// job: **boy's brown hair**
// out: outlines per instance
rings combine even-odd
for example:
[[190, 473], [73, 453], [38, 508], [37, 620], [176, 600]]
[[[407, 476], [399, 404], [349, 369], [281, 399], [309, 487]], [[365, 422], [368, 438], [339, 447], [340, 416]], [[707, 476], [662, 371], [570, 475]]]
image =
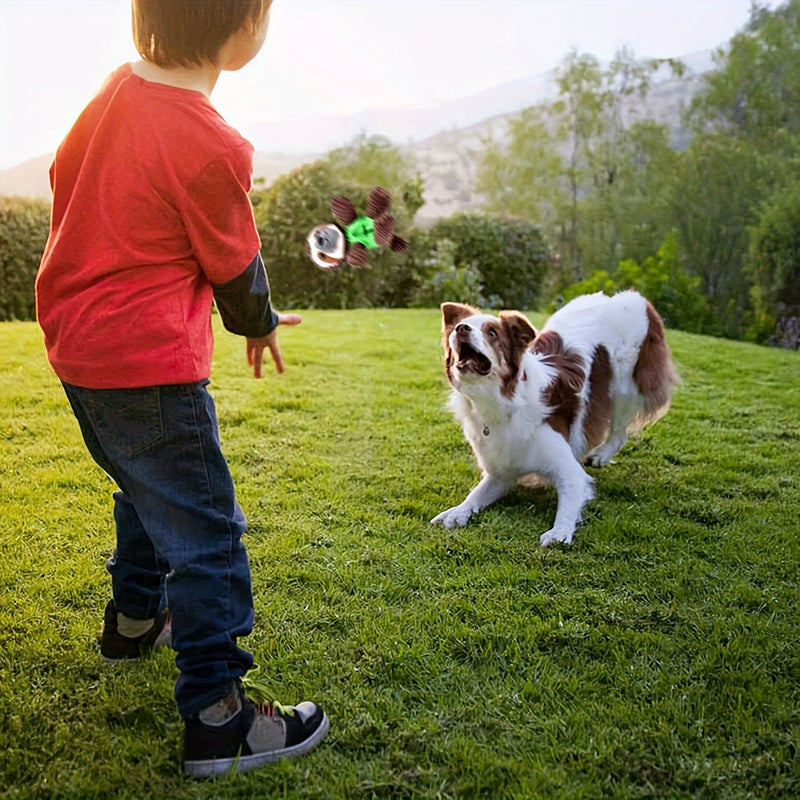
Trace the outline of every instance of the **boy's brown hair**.
[[269, 9], [273, 0], [132, 0], [132, 19], [134, 44], [142, 58], [161, 67], [168, 68], [197, 65], [206, 62], [215, 62], [221, 48], [228, 38], [248, 22], [255, 29]]

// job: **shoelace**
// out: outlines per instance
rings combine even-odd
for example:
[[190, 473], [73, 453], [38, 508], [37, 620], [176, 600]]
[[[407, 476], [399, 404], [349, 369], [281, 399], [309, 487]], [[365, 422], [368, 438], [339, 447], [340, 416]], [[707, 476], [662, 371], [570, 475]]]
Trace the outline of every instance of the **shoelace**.
[[293, 716], [295, 712], [293, 707], [284, 705], [275, 700], [273, 700], [268, 703], [255, 702], [257, 712], [266, 716], [271, 719], [275, 718], [276, 713], [283, 716]]
[[241, 685], [250, 699], [256, 704], [256, 708], [258, 712], [267, 716], [271, 719], [274, 719], [276, 713], [285, 716], [294, 716], [295, 711], [293, 707], [283, 705], [272, 696], [271, 687], [262, 679], [245, 676], [240, 679]]

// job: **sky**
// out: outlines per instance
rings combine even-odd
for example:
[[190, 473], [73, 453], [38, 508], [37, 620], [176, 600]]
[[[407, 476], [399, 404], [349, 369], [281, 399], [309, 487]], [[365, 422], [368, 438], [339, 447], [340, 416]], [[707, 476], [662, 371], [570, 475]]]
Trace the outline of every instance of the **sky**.
[[[622, 46], [642, 57], [676, 57], [724, 45], [749, 20], [750, 0], [274, 0], [267, 43], [257, 58], [237, 73], [223, 73], [211, 99], [225, 118], [261, 149], [271, 150], [270, 143], [254, 138], [265, 119], [276, 122], [314, 121], [325, 115], [348, 115], [369, 108], [433, 108], [441, 100], [465, 97], [500, 84], [551, 70], [573, 49], [607, 60]], [[53, 151], [107, 74], [120, 64], [137, 58], [130, 36], [130, 5], [128, 0], [0, 0], [0, 170]], [[780, 2], [761, 2], [774, 9]]]

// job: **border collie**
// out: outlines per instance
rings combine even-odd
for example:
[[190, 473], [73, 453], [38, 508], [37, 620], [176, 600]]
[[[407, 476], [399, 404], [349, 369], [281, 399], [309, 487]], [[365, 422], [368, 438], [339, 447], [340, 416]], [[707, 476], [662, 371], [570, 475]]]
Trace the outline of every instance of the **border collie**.
[[450, 407], [474, 452], [483, 477], [462, 503], [438, 514], [431, 523], [448, 528], [465, 525], [471, 516], [503, 497], [519, 482], [529, 485], [553, 484], [559, 498], [553, 527], [540, 536], [540, 544], [571, 543], [583, 506], [594, 496], [593, 481], [582, 466], [601, 467], [609, 462], [631, 435], [659, 419], [669, 408], [672, 390], [678, 379], [665, 338], [662, 321], [650, 302], [633, 290], [610, 297], [600, 293], [577, 297], [552, 315], [539, 333], [521, 312], [503, 310], [497, 318], [462, 303], [442, 303], [445, 374], [452, 387]]

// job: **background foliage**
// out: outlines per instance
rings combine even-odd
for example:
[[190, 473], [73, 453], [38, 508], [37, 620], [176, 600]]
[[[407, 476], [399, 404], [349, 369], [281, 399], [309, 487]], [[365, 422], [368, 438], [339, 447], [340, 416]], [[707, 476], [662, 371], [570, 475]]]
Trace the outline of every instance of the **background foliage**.
[[34, 281], [47, 238], [49, 226], [50, 205], [46, 201], [0, 197], [0, 321], [15, 320], [30, 320], [35, 318]]
[[697, 333], [704, 333], [715, 327], [713, 318], [709, 314], [707, 297], [699, 291], [700, 278], [688, 276], [680, 267], [678, 256], [678, 236], [672, 233], [655, 255], [648, 257], [640, 264], [631, 259], [621, 261], [614, 272], [596, 271], [586, 280], [570, 285], [565, 291], [562, 300], [568, 301], [581, 294], [601, 291], [609, 295], [628, 289], [635, 289], [650, 299], [658, 309], [667, 326]]
[[460, 213], [438, 221], [427, 231], [420, 231], [415, 236], [406, 263], [415, 280], [417, 289], [409, 305], [434, 306], [446, 301], [461, 301], [494, 308], [538, 308], [543, 298], [552, 265], [552, 254], [539, 227], [523, 220], [493, 217], [474, 213]]
[[[587, 287], [641, 286], [670, 324], [693, 331], [758, 341], [781, 338], [785, 346], [798, 347], [800, 335], [775, 337], [775, 330], [800, 330], [800, 282], [797, 265], [800, 170], [800, 0], [789, 0], [772, 10], [753, 3], [749, 24], [715, 55], [715, 68], [706, 74], [683, 118], [684, 136], [674, 141], [671, 130], [642, 113], [642, 103], [655, 79], [686, 79], [685, 67], [678, 61], [642, 61], [623, 48], [607, 65], [588, 53], [568, 53], [555, 75], [556, 97], [513, 115], [504, 131], [486, 139], [479, 154], [475, 188], [482, 200], [481, 213], [458, 214], [422, 231], [414, 227], [414, 215], [424, 202], [425, 187], [413, 161], [386, 138], [364, 136], [252, 193], [277, 306], [283, 307], [351, 308], [435, 305], [447, 298], [494, 306], [540, 308]], [[360, 211], [373, 185], [384, 185], [392, 194], [398, 232], [413, 243], [408, 253], [371, 252], [369, 269], [320, 274], [304, 255], [305, 237], [314, 226], [330, 220], [329, 199], [336, 194], [349, 195]], [[42, 206], [10, 199], [0, 209], [0, 319], [29, 318], [33, 313], [32, 277], [47, 230]]]
[[716, 54], [716, 68], [707, 74], [684, 119], [692, 134], [688, 147], [670, 146], [667, 128], [637, 115], [635, 98], [644, 96], [656, 70], [668, 69], [681, 76], [680, 63], [640, 62], [624, 50], [605, 67], [590, 55], [570, 53], [556, 74], [557, 99], [526, 110], [508, 124], [507, 137], [487, 140], [476, 187], [485, 194], [487, 208], [542, 223], [560, 258], [562, 291], [596, 273], [614, 274], [626, 260], [640, 263], [655, 255], [673, 233], [677, 235], [677, 265], [687, 278], [694, 280], [708, 307], [701, 329], [719, 335], [763, 339], [778, 315], [799, 316], [796, 274], [782, 270], [790, 282], [778, 301], [773, 280], [775, 269], [765, 251], [778, 244], [761, 230], [757, 244], [749, 242], [764, 214], [777, 215], [776, 205], [788, 207], [800, 160], [800, 95], [796, 79], [800, 72], [800, 0], [791, 0], [771, 11], [754, 3], [749, 25]]

